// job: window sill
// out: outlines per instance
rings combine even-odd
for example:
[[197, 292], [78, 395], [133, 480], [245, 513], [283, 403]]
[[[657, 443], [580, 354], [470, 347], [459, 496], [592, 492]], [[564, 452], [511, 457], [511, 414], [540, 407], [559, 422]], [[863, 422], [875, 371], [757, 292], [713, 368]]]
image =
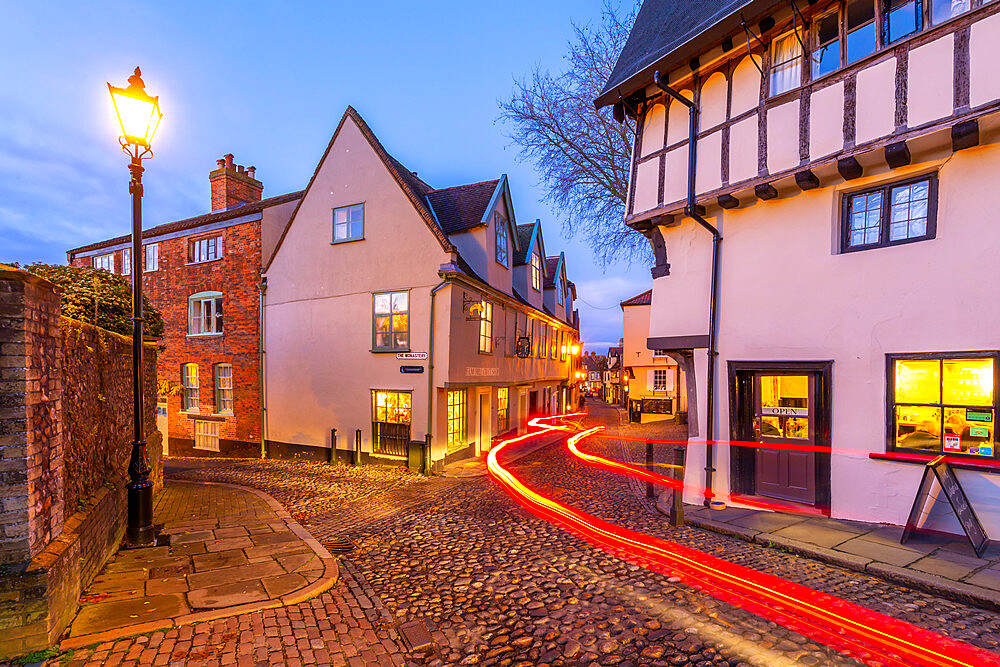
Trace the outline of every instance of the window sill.
[[222, 419], [235, 416], [233, 411], [224, 411], [222, 412], [213, 413], [209, 416], [220, 418]]
[[[945, 461], [955, 469], [972, 470], [993, 473], [1000, 473], [1000, 462], [994, 459], [986, 458], [979, 460], [966, 456], [945, 455]], [[902, 463], [924, 465], [942, 454], [926, 454], [895, 452], [887, 452], [885, 453], [870, 453], [868, 458], [876, 460], [884, 460]]]
[[334, 240], [330, 242], [330, 245], [338, 245], [360, 241], [366, 240], [363, 236], [358, 238], [350, 238], [339, 240]]
[[220, 261], [224, 258], [222, 256], [212, 259], [197, 261], [189, 261], [185, 263], [185, 266], [191, 266], [207, 264], [214, 262]]
[[222, 336], [224, 332], [212, 332], [208, 333], [196, 333], [198, 334], [191, 333], [185, 334], [189, 338], [194, 338], [217, 337]]
[[388, 354], [407, 353], [412, 351], [411, 348], [388, 349], [382, 348], [374, 348], [370, 349], [370, 353], [375, 354]]

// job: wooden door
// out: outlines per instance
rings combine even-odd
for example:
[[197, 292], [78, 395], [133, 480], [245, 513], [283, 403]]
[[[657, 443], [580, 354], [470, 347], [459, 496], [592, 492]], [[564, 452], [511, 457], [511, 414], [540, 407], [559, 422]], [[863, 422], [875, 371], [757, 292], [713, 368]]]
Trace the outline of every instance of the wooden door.
[[[816, 428], [815, 373], [801, 373], [759, 372], [754, 374], [754, 410], [753, 429], [755, 440], [763, 445], [756, 448], [755, 489], [758, 495], [811, 504], [816, 502], [816, 470], [815, 453], [810, 446], [816, 443]], [[772, 448], [766, 447], [767, 443], [780, 446]]]

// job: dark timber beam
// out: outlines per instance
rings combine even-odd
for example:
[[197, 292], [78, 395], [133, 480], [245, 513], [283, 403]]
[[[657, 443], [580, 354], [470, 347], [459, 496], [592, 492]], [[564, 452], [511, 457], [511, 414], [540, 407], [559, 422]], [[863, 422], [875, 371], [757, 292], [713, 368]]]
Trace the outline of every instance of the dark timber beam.
[[738, 208], [740, 204], [739, 200], [731, 194], [725, 194], [718, 197], [717, 202], [720, 207], [724, 209], [731, 209]]
[[755, 186], [754, 190], [755, 196], [762, 200], [768, 200], [776, 198], [778, 194], [775, 188], [770, 183], [763, 183]]
[[855, 157], [851, 156], [846, 158], [839, 159], [837, 165], [838, 171], [845, 180], [852, 180], [861, 177], [863, 174], [863, 168]]
[[951, 129], [952, 145], [955, 152], [978, 145], [979, 143], [979, 129], [977, 120], [971, 120], [956, 124]]
[[893, 169], [905, 166], [911, 164], [911, 154], [905, 141], [900, 141], [885, 146], [884, 151], [884, 156], [887, 163]]
[[813, 189], [819, 187], [820, 183], [818, 178], [811, 170], [807, 169], [795, 174], [795, 180], [798, 187], [803, 191]]

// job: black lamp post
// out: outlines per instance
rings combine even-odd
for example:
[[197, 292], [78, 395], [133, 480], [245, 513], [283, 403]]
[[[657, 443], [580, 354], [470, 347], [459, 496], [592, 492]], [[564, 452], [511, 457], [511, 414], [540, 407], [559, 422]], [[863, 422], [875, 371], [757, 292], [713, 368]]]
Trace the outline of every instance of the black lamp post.
[[133, 335], [132, 346], [133, 368], [133, 443], [128, 470], [130, 479], [127, 485], [128, 518], [126, 539], [129, 546], [138, 547], [152, 544], [155, 536], [152, 521], [152, 486], [143, 419], [143, 349], [141, 201], [142, 193], [141, 177], [143, 170], [141, 159], [152, 156], [151, 142], [162, 116], [157, 97], [150, 97], [145, 91], [138, 66], [125, 89], [108, 85], [122, 131], [119, 141], [123, 151], [131, 157], [129, 191], [132, 196], [132, 265]]

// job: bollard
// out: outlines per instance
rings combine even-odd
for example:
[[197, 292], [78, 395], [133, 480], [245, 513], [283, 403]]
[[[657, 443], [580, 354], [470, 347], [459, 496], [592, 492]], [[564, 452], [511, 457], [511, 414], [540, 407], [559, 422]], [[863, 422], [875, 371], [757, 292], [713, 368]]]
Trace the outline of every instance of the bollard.
[[[653, 443], [647, 441], [646, 446], [646, 469], [653, 473]], [[647, 481], [646, 495], [647, 499], [653, 499], [655, 496], [653, 483], [651, 481]]]
[[681, 445], [676, 445], [673, 451], [673, 463], [676, 467], [672, 469], [674, 478], [679, 481], [680, 487], [673, 490], [673, 497], [669, 515], [670, 525], [676, 527], [684, 527], [683, 494], [685, 455], [685, 446]]
[[353, 465], [357, 466], [361, 466], [362, 451], [361, 444], [362, 434], [361, 429], [356, 429], [355, 436], [355, 443], [353, 461]]
[[332, 464], [336, 463], [337, 457], [336, 453], [337, 445], [337, 428], [331, 428], [330, 431], [331, 438], [330, 443], [331, 443], [330, 448], [329, 458], [328, 462]]

